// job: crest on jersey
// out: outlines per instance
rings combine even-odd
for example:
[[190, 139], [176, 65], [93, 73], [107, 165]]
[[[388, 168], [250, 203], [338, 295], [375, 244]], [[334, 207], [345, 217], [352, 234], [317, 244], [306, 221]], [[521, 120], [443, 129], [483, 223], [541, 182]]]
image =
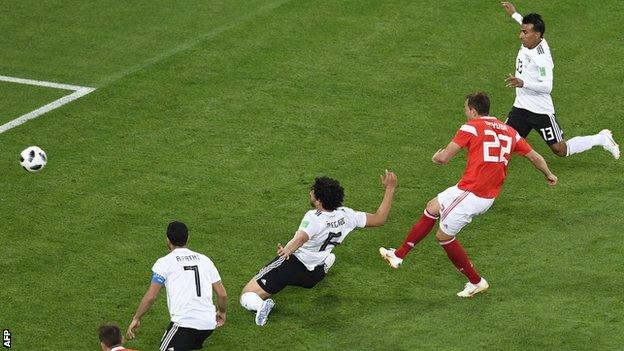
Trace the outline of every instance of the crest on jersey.
[[546, 75], [546, 68], [544, 67], [539, 67], [539, 74], [541, 77], [545, 77]]
[[531, 63], [531, 58], [530, 56], [525, 54], [525, 58], [526, 62]]
[[304, 219], [301, 223], [300, 227], [303, 228], [307, 228], [310, 223], [309, 221], [305, 220]]

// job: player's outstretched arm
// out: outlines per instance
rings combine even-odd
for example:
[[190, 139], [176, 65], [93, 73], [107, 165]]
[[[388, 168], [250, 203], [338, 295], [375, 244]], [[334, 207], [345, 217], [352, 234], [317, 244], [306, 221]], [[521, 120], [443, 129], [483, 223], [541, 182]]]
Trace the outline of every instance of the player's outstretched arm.
[[397, 185], [397, 176], [393, 172], [386, 170], [384, 174], [380, 176], [381, 182], [385, 189], [384, 196], [376, 212], [372, 214], [368, 213], [366, 215], [366, 227], [376, 227], [384, 225], [389, 215], [391, 208], [393, 200], [394, 195], [394, 191]]
[[522, 15], [521, 15], [516, 11], [515, 7], [512, 3], [508, 2], [501, 2], [501, 4], [506, 13], [510, 16], [520, 24], [522, 24]]
[[524, 156], [529, 159], [532, 163], [534, 167], [541, 171], [544, 175], [548, 184], [552, 186], [557, 185], [558, 178], [550, 171], [546, 162], [544, 158], [540, 154], [533, 150]]
[[450, 142], [445, 149], [439, 149], [432, 157], [432, 161], [436, 164], [446, 164], [461, 150], [461, 146], [460, 146], [454, 142]]
[[133, 318], [131, 323], [128, 328], [127, 333], [127, 337], [129, 340], [134, 338], [136, 330], [140, 327], [140, 321], [143, 315], [149, 310], [156, 299], [160, 290], [161, 285], [157, 283], [151, 283], [150, 286], [145, 294], [142, 299]]
[[213, 290], [217, 296], [217, 310], [216, 315], [217, 327], [220, 327], [224, 325], [226, 320], [227, 304], [227, 293], [224, 286], [221, 281], [219, 281], [212, 284]]
[[277, 254], [281, 257], [288, 259], [290, 255], [294, 252], [306, 242], [309, 240], [308, 234], [302, 230], [298, 230], [293, 237], [284, 248], [281, 244], [278, 244], [277, 249]]

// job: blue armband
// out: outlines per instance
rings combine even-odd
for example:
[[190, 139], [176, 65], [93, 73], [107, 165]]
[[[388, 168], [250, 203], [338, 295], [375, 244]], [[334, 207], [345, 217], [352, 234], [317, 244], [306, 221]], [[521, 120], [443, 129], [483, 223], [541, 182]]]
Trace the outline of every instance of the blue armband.
[[151, 282], [154, 283], [161, 285], [164, 285], [166, 279], [162, 276], [154, 272], [153, 271]]

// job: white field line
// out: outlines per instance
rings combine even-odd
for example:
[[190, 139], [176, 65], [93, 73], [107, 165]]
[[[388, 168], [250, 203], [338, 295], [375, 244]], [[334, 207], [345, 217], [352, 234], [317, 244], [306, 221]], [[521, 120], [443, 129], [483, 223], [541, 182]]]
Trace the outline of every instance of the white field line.
[[50, 82], [4, 76], [0, 76], [0, 81], [46, 87], [73, 91], [73, 93], [62, 97], [35, 110], [25, 114], [0, 126], [0, 134], [8, 130], [40, 116], [50, 111], [66, 104], [92, 92], [95, 88]]
[[0, 75], [0, 81], [30, 85], [46, 87], [60, 89], [76, 91], [80, 89], [86, 88], [86, 87], [50, 82], [27, 79], [12, 77], [4, 76]]

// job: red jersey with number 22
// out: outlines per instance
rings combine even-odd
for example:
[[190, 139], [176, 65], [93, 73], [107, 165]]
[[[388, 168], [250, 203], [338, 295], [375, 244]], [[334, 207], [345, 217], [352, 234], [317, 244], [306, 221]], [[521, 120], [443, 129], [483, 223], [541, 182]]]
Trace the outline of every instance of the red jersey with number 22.
[[467, 147], [467, 165], [461, 180], [457, 185], [459, 189], [469, 191], [482, 198], [494, 198], [499, 194], [505, 179], [508, 165], [511, 158], [511, 153], [516, 153], [523, 156], [532, 151], [531, 146], [511, 127], [501, 122], [494, 117], [481, 117], [470, 120], [460, 128], [452, 141], [463, 148]]

